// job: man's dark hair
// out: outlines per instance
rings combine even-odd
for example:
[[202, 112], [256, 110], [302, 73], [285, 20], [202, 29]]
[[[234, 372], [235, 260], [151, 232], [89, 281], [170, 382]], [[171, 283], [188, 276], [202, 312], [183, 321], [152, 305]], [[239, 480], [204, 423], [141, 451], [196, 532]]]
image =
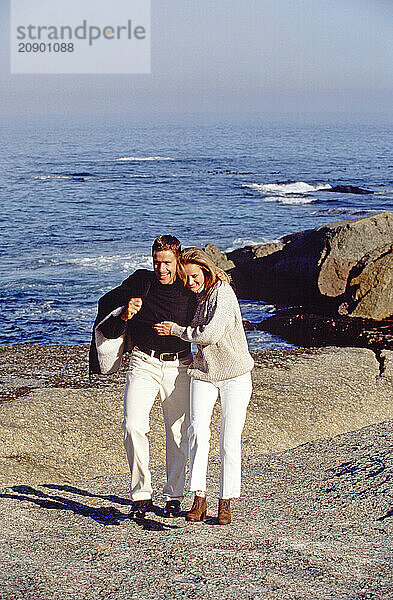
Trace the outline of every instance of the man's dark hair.
[[179, 258], [181, 251], [181, 243], [176, 237], [169, 235], [162, 235], [155, 239], [152, 246], [152, 254], [154, 255], [155, 252], [162, 250], [168, 250], [172, 251], [177, 258]]

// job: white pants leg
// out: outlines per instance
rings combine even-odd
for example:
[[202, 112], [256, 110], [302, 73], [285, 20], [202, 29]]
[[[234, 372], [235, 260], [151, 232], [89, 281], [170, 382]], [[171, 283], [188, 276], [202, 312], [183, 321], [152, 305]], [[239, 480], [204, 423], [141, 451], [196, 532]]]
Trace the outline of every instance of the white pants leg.
[[219, 382], [222, 412], [220, 438], [220, 457], [221, 461], [220, 480], [220, 498], [236, 498], [240, 496], [241, 482], [241, 437], [245, 422], [247, 407], [251, 397], [252, 389], [251, 374], [247, 373], [241, 376]]
[[206, 491], [206, 477], [209, 451], [210, 431], [210, 424], [213, 408], [218, 396], [218, 389], [212, 383], [191, 378], [190, 397], [190, 426], [188, 430], [189, 448], [189, 491]]
[[160, 391], [166, 436], [166, 470], [167, 480], [162, 492], [168, 500], [175, 498], [181, 500], [184, 494], [186, 467], [188, 456], [188, 436], [190, 401], [190, 377], [187, 372], [191, 359], [184, 361], [177, 361], [179, 366], [175, 367], [169, 361], [163, 363], [164, 376], [162, 380]]
[[189, 490], [206, 490], [206, 476], [209, 448], [211, 415], [219, 390], [220, 394], [222, 411], [220, 441], [220, 457], [221, 461], [220, 478], [220, 498], [232, 498], [239, 497], [241, 484], [241, 436], [245, 421], [247, 408], [252, 392], [251, 374], [247, 373], [238, 377], [218, 382], [208, 382], [192, 379], [191, 386], [190, 426], [189, 430], [190, 478]]
[[151, 476], [149, 468], [149, 443], [146, 435], [149, 431], [149, 415], [155, 399], [159, 392], [162, 403], [166, 434], [167, 482], [163, 490], [168, 499], [175, 497], [181, 499], [184, 493], [185, 471], [187, 456], [187, 430], [189, 422], [189, 388], [190, 380], [187, 371], [189, 361], [161, 361], [134, 349], [131, 356], [124, 397], [124, 418], [122, 426], [124, 431], [124, 444], [129, 464], [131, 476], [131, 500], [149, 499], [152, 495]]

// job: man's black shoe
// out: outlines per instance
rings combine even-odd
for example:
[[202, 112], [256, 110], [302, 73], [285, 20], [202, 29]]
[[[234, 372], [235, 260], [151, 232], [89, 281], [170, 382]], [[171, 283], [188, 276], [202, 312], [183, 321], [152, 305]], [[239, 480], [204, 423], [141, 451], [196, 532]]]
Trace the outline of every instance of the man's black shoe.
[[153, 510], [153, 506], [151, 498], [147, 500], [141, 500], [133, 501], [130, 512], [130, 516], [136, 518], [144, 518], [146, 513], [146, 512], [151, 511]]
[[178, 500], [169, 500], [171, 501], [167, 501], [165, 506], [163, 510], [163, 516], [166, 517], [179, 517], [181, 514], [180, 501]]

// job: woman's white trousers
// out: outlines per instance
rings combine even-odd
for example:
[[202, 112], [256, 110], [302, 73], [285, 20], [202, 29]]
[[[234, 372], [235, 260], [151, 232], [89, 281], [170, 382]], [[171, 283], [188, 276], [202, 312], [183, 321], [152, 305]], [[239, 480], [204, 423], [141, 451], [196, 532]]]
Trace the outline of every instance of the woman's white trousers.
[[220, 498], [232, 498], [239, 497], [241, 484], [241, 436], [245, 421], [247, 408], [252, 392], [251, 374], [247, 373], [240, 376], [222, 381], [208, 382], [191, 378], [190, 407], [190, 426], [188, 430], [189, 442], [190, 476], [189, 491], [205, 491], [209, 448], [211, 415], [219, 392], [220, 394], [222, 414], [221, 421], [220, 444], [221, 471], [220, 476]]

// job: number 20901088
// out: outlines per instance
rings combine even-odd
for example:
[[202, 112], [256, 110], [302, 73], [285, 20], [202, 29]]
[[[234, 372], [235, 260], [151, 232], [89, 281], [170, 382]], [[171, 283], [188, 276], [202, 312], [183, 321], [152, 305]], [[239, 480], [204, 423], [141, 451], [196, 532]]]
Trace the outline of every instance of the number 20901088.
[[74, 52], [74, 43], [43, 43], [45, 42], [37, 43], [18, 43], [18, 52], [52, 52], [56, 53], [61, 52]]

